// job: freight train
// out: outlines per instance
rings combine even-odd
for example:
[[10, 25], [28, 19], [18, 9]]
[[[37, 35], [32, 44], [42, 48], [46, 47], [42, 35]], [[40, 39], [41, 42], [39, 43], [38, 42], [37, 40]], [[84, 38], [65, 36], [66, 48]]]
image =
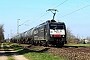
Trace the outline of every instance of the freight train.
[[66, 36], [66, 26], [64, 22], [57, 22], [54, 20], [49, 20], [41, 24], [26, 31], [15, 36], [11, 38], [11, 42], [21, 43], [19, 44], [23, 43], [27, 43], [35, 45], [39, 45], [48, 46], [49, 44], [54, 45], [60, 47], [67, 43]]

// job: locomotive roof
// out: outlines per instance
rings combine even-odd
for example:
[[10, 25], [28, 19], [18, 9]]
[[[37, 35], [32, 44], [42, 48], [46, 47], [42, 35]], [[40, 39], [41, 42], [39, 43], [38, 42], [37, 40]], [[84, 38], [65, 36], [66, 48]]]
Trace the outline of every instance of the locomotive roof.
[[66, 24], [63, 22], [57, 22], [54, 20], [47, 20], [47, 21], [35, 27], [36, 28], [38, 28], [44, 25], [46, 25], [50, 23], [55, 23], [62, 24]]

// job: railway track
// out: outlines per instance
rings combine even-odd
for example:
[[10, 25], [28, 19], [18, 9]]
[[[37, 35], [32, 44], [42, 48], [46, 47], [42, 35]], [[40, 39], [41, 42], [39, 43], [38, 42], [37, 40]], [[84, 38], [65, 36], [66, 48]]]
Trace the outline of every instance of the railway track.
[[78, 46], [63, 46], [62, 48], [66, 50], [68, 50], [80, 52], [90, 53], [90, 47]]
[[66, 48], [66, 47], [59, 48], [55, 48], [51, 47], [48, 51], [47, 53], [52, 54], [57, 56], [61, 56], [66, 57], [70, 60], [90, 60], [90, 49], [89, 48], [79, 47], [78, 48], [74, 47], [70, 47]]

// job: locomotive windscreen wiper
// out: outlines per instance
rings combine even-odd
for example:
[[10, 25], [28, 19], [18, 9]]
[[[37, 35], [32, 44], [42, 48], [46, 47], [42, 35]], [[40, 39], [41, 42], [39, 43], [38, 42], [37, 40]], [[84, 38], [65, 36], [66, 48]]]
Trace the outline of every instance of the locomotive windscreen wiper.
[[54, 30], [58, 27], [54, 27], [53, 30]]

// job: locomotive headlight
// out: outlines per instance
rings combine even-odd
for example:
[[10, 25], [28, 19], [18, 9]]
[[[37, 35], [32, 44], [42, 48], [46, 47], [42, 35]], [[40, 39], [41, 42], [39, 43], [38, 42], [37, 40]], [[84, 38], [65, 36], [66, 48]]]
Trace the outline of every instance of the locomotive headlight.
[[61, 36], [64, 37], [64, 36], [65, 35]]

